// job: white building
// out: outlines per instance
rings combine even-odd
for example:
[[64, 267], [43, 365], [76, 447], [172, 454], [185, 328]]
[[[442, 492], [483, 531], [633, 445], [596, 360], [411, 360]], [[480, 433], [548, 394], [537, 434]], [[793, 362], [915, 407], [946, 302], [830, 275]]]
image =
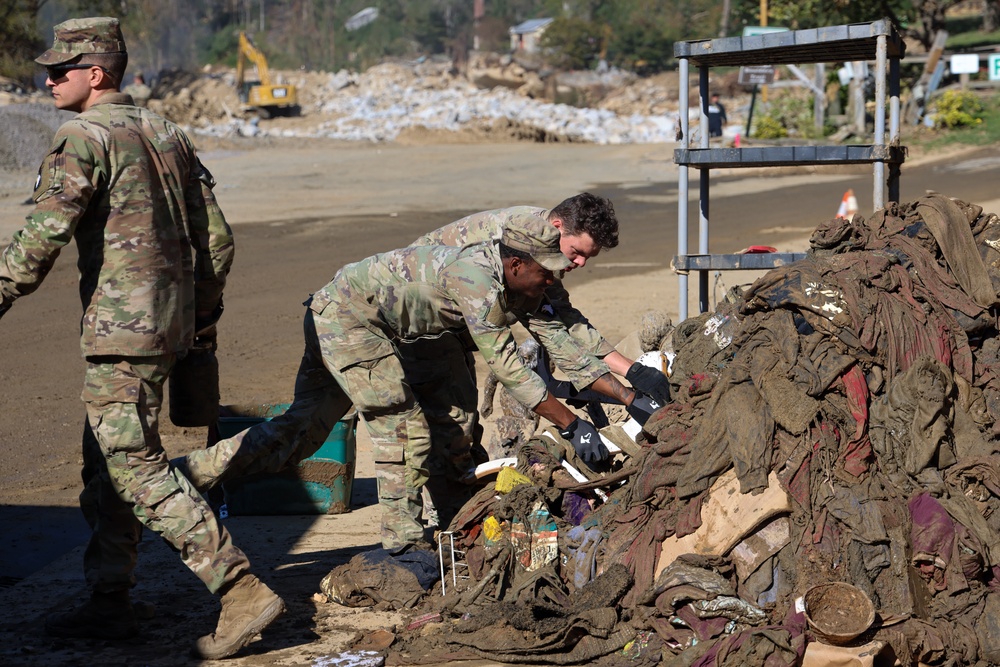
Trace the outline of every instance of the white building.
[[541, 18], [537, 19], [530, 19], [510, 28], [509, 32], [511, 39], [511, 51], [517, 51], [534, 52], [538, 50], [539, 46], [539, 42], [546, 29], [552, 22], [553, 18]]

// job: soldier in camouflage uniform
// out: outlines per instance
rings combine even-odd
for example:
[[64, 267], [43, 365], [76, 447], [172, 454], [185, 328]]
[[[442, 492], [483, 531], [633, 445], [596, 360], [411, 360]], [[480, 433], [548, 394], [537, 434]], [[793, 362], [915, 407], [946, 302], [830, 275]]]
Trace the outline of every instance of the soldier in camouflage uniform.
[[[511, 223], [525, 217], [547, 222], [560, 231], [560, 249], [571, 263], [567, 271], [582, 267], [603, 249], [618, 246], [618, 221], [610, 200], [588, 193], [582, 193], [569, 198], [550, 210], [535, 207], [519, 206], [476, 213], [427, 234], [412, 242], [414, 246], [432, 245], [461, 246], [499, 239]], [[478, 394], [474, 361], [469, 350], [457, 336], [443, 336], [437, 339], [425, 339], [413, 346], [412, 355], [435, 360], [415, 390], [420, 403], [435, 406], [439, 418], [431, 421], [434, 446], [443, 450], [439, 460], [462, 456], [479, 437], [476, 401]], [[558, 331], [562, 326], [574, 344], [567, 346], [550, 346], [547, 351], [565, 372], [576, 390], [582, 390], [610, 371], [623, 376], [636, 388], [650, 396], [662, 405], [669, 401], [669, 381], [663, 373], [633, 362], [615, 349], [571, 303], [560, 278], [545, 290], [545, 303], [534, 316]], [[433, 468], [429, 488], [457, 489], [450, 469]], [[579, 347], [588, 352], [582, 363], [566, 360], [563, 350], [569, 348], [571, 356]], [[447, 382], [439, 381], [446, 368]]]
[[[563, 327], [554, 327], [537, 315], [545, 288], [554, 283], [554, 272], [565, 270], [570, 263], [560, 250], [558, 230], [543, 221], [524, 217], [505, 230], [499, 243], [491, 242], [458, 248], [434, 246], [413, 247], [381, 254], [344, 267], [328, 285], [312, 296], [310, 307], [325, 365], [365, 419], [372, 438], [380, 502], [383, 508], [382, 539], [385, 549], [398, 549], [423, 542], [421, 490], [429, 478], [429, 462], [433, 458], [430, 425], [416, 396], [400, 350], [420, 339], [450, 334], [468, 336], [500, 381], [517, 400], [558, 426], [587, 460], [607, 455], [593, 426], [578, 418], [548, 392], [542, 380], [520, 362], [509, 326], [511, 318], [522, 323], [550, 350], [566, 350], [572, 347]], [[631, 391], [606, 374], [592, 382], [593, 388], [618, 398], [644, 420], [651, 412], [649, 399]], [[555, 359], [586, 364], [586, 354], [578, 348], [574, 359], [569, 353]]]
[[[472, 444], [478, 444], [481, 432], [476, 408], [478, 397], [472, 341], [466, 336], [448, 333], [437, 336], [417, 338], [397, 347], [410, 385], [431, 428], [433, 454], [430, 458], [427, 487], [442, 528], [467, 500], [473, 488], [461, 480], [474, 462]], [[312, 319], [305, 318], [305, 350], [295, 384], [294, 400], [286, 413], [200, 451], [196, 450], [174, 462], [185, 468], [195, 485], [203, 491], [226, 479], [262, 472], [276, 472], [314, 454], [350, 406], [350, 400], [323, 366]], [[551, 210], [522, 206], [473, 214], [416, 240], [413, 245], [438, 244], [457, 247], [472, 243], [499, 240], [505, 228], [525, 220], [531, 225], [544, 221], [560, 232], [560, 250], [571, 263], [566, 270], [582, 267], [603, 248], [614, 248], [618, 242], [618, 222], [610, 200], [587, 193], [569, 198]], [[670, 398], [666, 375], [634, 363], [615, 350], [570, 303], [568, 294], [558, 278], [545, 291], [546, 302], [533, 315], [535, 328], [545, 327], [554, 332], [548, 338], [547, 350], [577, 389], [583, 389], [612, 370], [662, 405]]]
[[0, 256], [0, 315], [7, 311], [16, 299], [37, 289], [65, 245], [75, 238], [79, 250], [80, 290], [83, 308], [81, 345], [87, 368], [82, 396], [87, 412], [83, 445], [83, 482], [80, 504], [93, 533], [83, 558], [91, 599], [78, 608], [48, 617], [45, 629], [55, 636], [118, 639], [136, 634], [138, 627], [129, 598], [143, 525], [162, 536], [212, 592], [221, 594], [223, 609], [216, 632], [197, 641], [196, 652], [203, 657], [218, 658], [235, 653], [284, 610], [283, 601], [249, 572], [249, 562], [188, 480], [169, 465], [157, 431], [164, 384], [176, 360], [191, 347], [196, 330], [214, 328], [233, 254], [233, 236], [212, 193], [213, 179], [199, 161], [192, 143], [177, 125], [136, 106], [118, 89], [128, 61], [117, 18], [72, 19], [56, 26], [53, 46], [36, 60], [46, 68], [56, 107], [80, 113], [58, 129], [50, 152], [41, 165], [28, 220]]
[[[608, 455], [595, 429], [549, 395], [540, 377], [522, 365], [508, 323], [518, 320], [550, 350], [563, 371], [584, 371], [594, 358], [573, 341], [562, 324], [538, 316], [544, 291], [570, 263], [559, 249], [559, 230], [539, 218], [527, 216], [512, 220], [501, 240], [459, 248], [428, 246], [395, 250], [347, 266], [309, 301], [304, 324], [306, 346], [296, 383], [295, 402], [286, 414], [187, 457], [191, 478], [200, 489], [236, 475], [278, 470], [311, 455], [352, 404], [364, 415], [373, 441], [380, 501], [383, 507], [382, 546], [393, 551], [424, 544], [421, 491], [435, 467], [452, 469], [454, 479], [467, 475], [473, 463], [467, 447], [447, 454], [432, 446], [432, 420], [444, 415], [430, 415], [416, 393], [429, 394], [427, 367], [413, 369], [411, 348], [425, 340], [454, 336], [477, 348], [499, 379], [519, 401], [556, 424], [585, 460], [596, 461]], [[626, 403], [642, 422], [658, 405], [646, 396], [629, 390], [607, 373], [592, 380], [591, 387]], [[467, 372], [464, 353], [433, 381]], [[449, 506], [448, 499], [435, 494], [434, 501], [439, 508]]]

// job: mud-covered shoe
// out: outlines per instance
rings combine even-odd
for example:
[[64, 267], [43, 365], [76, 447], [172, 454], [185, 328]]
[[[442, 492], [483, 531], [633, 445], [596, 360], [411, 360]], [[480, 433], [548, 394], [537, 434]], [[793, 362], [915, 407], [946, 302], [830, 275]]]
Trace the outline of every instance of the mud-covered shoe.
[[139, 627], [127, 590], [108, 593], [94, 592], [88, 601], [71, 610], [50, 615], [45, 622], [45, 630], [47, 634], [54, 637], [116, 640], [130, 638], [138, 633]]
[[228, 589], [221, 599], [222, 608], [215, 632], [198, 639], [194, 648], [195, 655], [205, 659], [219, 659], [233, 655], [243, 647], [260, 637], [258, 635], [286, 609], [283, 600], [255, 576], [251, 574], [245, 574]]

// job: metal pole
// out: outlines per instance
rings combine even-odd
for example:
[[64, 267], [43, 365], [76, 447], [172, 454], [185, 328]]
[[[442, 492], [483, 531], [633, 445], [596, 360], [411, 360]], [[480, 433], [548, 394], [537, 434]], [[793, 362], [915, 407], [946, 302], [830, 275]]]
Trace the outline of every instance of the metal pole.
[[260, 0], [259, 7], [259, 21], [260, 31], [262, 34], [265, 30], [265, 7], [264, 0]]
[[[709, 253], [709, 180], [710, 169], [699, 169], [699, 175], [700, 192], [699, 199], [699, 254], [705, 255]], [[701, 132], [700, 149], [706, 149], [710, 148], [708, 116], [708, 108], [710, 95], [709, 88], [709, 68], [703, 65], [699, 67], [700, 124]], [[703, 313], [709, 311], [709, 270], [701, 270], [699, 274], [699, 312]]]
[[746, 129], [744, 136], [748, 139], [751, 135], [751, 126], [754, 107], [758, 90], [758, 85], [754, 84], [749, 108]]
[[[818, 92], [814, 94], [814, 124], [818, 134], [822, 137], [825, 121], [825, 99], [824, 95]], [[825, 91], [825, 63], [815, 63], [814, 81], [818, 91]]]
[[852, 63], [854, 74], [852, 82], [854, 87], [853, 91], [855, 135], [859, 137], [863, 137], [866, 131], [865, 112], [864, 87], [865, 78], [864, 73], [867, 66], [865, 61], [856, 61]]
[[[688, 174], [689, 167], [685, 165], [678, 165], [678, 256], [684, 256], [688, 254]], [[681, 130], [681, 148], [688, 148], [690, 144], [689, 137], [688, 101], [689, 97], [689, 64], [687, 58], [680, 58], [679, 63], [679, 119]], [[678, 312], [680, 321], [686, 320], [688, 316], [688, 276], [685, 272], [678, 274], [679, 294]]]
[[[893, 57], [889, 63], [889, 81], [890, 111], [889, 144], [894, 147], [899, 146], [900, 140], [900, 118], [901, 114], [900, 95], [900, 61], [898, 57]], [[899, 202], [900, 193], [899, 189], [900, 165], [894, 161], [889, 167], [888, 190], [888, 201]]]
[[[873, 142], [875, 146], [884, 148], [885, 142], [886, 75], [887, 69], [887, 35], [877, 36], [875, 85], [874, 135]], [[885, 205], [886, 180], [885, 175], [885, 160], [879, 160], [874, 163], [874, 175], [873, 202], [874, 210], [882, 209]]]

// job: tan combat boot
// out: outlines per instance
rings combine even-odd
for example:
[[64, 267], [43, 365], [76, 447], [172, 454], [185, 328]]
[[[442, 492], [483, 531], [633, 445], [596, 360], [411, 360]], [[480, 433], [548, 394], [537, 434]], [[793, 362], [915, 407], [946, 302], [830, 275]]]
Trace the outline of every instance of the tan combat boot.
[[252, 574], [245, 574], [232, 584], [221, 598], [222, 608], [215, 633], [197, 639], [194, 651], [196, 655], [205, 659], [220, 659], [232, 655], [251, 642], [259, 638], [259, 634], [286, 609], [283, 600]]
[[46, 618], [45, 625], [46, 633], [52, 637], [114, 640], [132, 637], [138, 633], [139, 627], [127, 590], [106, 593], [94, 592], [88, 601], [70, 610], [53, 614]]

